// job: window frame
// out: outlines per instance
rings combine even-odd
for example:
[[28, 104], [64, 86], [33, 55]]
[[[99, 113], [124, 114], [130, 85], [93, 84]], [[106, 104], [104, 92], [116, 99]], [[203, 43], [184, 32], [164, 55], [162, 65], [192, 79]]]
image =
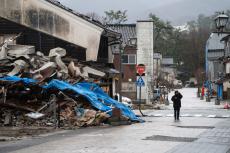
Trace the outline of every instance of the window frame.
[[[122, 54], [122, 64], [127, 65], [136, 65], [136, 54]], [[123, 60], [123, 56], [127, 56], [128, 58], [128, 63], [124, 63]], [[130, 60], [130, 56], [134, 56], [135, 61], [131, 63]]]

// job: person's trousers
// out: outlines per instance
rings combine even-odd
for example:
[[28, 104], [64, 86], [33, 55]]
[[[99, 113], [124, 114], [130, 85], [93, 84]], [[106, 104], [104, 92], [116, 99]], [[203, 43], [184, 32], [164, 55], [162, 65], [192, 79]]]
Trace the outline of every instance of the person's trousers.
[[179, 120], [180, 112], [180, 108], [174, 108], [174, 116], [175, 120]]

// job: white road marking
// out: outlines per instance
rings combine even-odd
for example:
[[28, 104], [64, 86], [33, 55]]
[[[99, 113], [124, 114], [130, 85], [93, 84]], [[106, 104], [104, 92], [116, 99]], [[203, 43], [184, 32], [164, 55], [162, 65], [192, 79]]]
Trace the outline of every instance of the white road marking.
[[[221, 118], [230, 118], [230, 115], [218, 115], [212, 114], [208, 115], [198, 114], [182, 114], [179, 116], [184, 117], [201, 117], [214, 118], [218, 118], [216, 117]], [[173, 114], [166, 114], [168, 115], [160, 114], [154, 114], [151, 116], [156, 117], [172, 117], [175, 115]]]
[[230, 115], [222, 115], [223, 118], [230, 118]]
[[152, 116], [157, 117], [163, 117], [163, 115], [161, 114], [155, 114]]
[[169, 117], [173, 117], [175, 115], [171, 114], [168, 114], [165, 116]]
[[196, 114], [192, 116], [196, 117], [202, 117], [204, 115], [200, 114]]
[[179, 116], [183, 117], [191, 117], [193, 115], [189, 114], [183, 114]]
[[211, 118], [216, 118], [218, 116], [216, 115], [209, 115], [206, 117]]

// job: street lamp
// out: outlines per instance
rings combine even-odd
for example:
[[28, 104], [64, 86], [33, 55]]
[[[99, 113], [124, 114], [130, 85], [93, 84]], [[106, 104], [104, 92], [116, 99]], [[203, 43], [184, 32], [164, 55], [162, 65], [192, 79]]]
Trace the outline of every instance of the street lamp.
[[131, 37], [130, 39], [129, 37], [127, 44], [122, 41], [120, 37], [120, 39], [109, 44], [111, 47], [112, 54], [119, 54], [119, 58], [120, 60], [119, 65], [120, 63], [120, 70], [119, 68], [120, 74], [119, 89], [119, 100], [121, 103], [122, 99], [122, 86], [123, 70], [123, 66], [122, 55], [124, 50], [127, 45], [132, 47], [136, 47], [137, 45], [137, 38], [135, 37]]
[[119, 54], [120, 63], [119, 61], [120, 66], [119, 69], [120, 73], [119, 88], [119, 101], [122, 102], [122, 84], [123, 72], [122, 57], [123, 52], [126, 45], [123, 43], [121, 39], [120, 39], [116, 41], [115, 41], [110, 44], [112, 53], [115, 54]]
[[215, 18], [216, 30], [217, 28], [218, 32], [223, 32], [223, 31], [226, 26], [228, 22], [229, 17], [225, 14], [224, 13], [224, 12], [220, 14]]
[[131, 38], [129, 38], [129, 42], [128, 42], [130, 46], [132, 46], [136, 47], [137, 43], [137, 38], [133, 37]]
[[115, 41], [109, 44], [111, 48], [112, 54], [120, 54], [120, 41]]

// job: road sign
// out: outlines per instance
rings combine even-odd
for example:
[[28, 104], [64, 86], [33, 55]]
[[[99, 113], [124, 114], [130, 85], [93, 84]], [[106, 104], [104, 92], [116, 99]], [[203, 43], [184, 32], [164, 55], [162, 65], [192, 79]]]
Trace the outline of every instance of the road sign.
[[136, 85], [140, 87], [145, 86], [145, 83], [142, 77], [139, 77], [137, 81], [136, 80]]
[[138, 76], [142, 76], [145, 72], [145, 65], [143, 64], [138, 64], [136, 67], [137, 73], [140, 75]]

